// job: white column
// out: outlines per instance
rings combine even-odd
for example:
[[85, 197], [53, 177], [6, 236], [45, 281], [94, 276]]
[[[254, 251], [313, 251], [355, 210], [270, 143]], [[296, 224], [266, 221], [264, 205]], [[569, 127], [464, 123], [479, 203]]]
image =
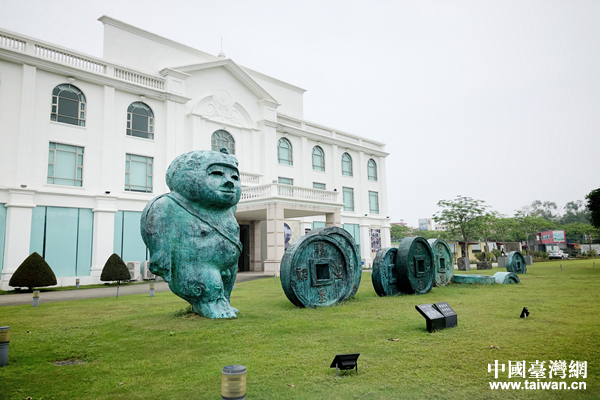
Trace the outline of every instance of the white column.
[[312, 188], [312, 183], [308, 177], [312, 170], [312, 149], [308, 149], [307, 138], [305, 137], [301, 137], [301, 144], [299, 154], [296, 156], [295, 154], [294, 160], [299, 160], [300, 162], [297, 167], [301, 169], [301, 183], [297, 186], [303, 186], [308, 188]]
[[261, 232], [260, 221], [250, 221], [250, 257], [251, 261], [250, 270], [253, 271], [263, 271], [262, 265], [261, 246]]
[[113, 254], [114, 244], [114, 230], [116, 207], [116, 197], [110, 196], [96, 196], [96, 208], [93, 209], [94, 216], [92, 258], [91, 277], [99, 277], [106, 261]]
[[32, 149], [32, 137], [34, 130], [34, 114], [36, 75], [36, 68], [30, 65], [22, 64], [22, 80], [20, 109], [18, 139], [17, 176], [16, 184], [32, 186], [34, 182], [31, 182], [31, 173], [30, 169]]
[[276, 203], [267, 204], [267, 258], [264, 262], [264, 272], [266, 273], [280, 275], [280, 263], [285, 250], [284, 243], [284, 211], [283, 206]]
[[361, 209], [355, 208], [361, 214], [359, 215], [370, 214], [370, 209], [368, 183], [365, 155], [366, 154], [362, 151], [359, 152], [358, 162], [354, 166], [354, 175], [357, 182], [355, 187], [359, 188], [359, 193], [355, 193], [355, 198], [357, 194], [360, 199], [358, 205]]
[[10, 290], [8, 284], [13, 273], [30, 254], [30, 238], [32, 218], [32, 210], [35, 206], [33, 201], [34, 191], [24, 190], [9, 190], [9, 202], [6, 204], [7, 212], [5, 246], [3, 267], [0, 279], [0, 286], [2, 290]]
[[380, 212], [382, 216], [387, 218], [389, 215], [388, 206], [387, 189], [387, 185], [386, 168], [385, 161], [386, 161], [385, 157], [379, 157], [378, 164], [378, 177], [380, 188], [380, 193], [379, 197], [380, 203]]
[[[121, 137], [126, 132], [118, 132], [119, 136], [117, 140], [117, 133], [114, 129], [114, 107], [115, 91], [114, 87], [108, 86], [104, 86], [104, 103], [102, 112], [103, 118], [103, 133], [101, 139], [101, 148], [102, 168], [98, 172], [101, 176], [101, 192], [110, 191], [114, 193], [118, 190], [123, 190], [123, 186], [117, 186], [117, 182], [122, 182], [115, 179], [115, 168], [114, 163], [115, 143], [123, 143]], [[123, 154], [121, 158], [123, 167], [125, 164], [125, 155]], [[120, 150], [122, 151], [122, 147], [120, 146]]]
[[361, 258], [364, 263], [364, 268], [371, 267], [372, 263], [371, 252], [370, 226], [370, 225], [363, 222], [362, 221], [359, 228], [360, 232], [360, 239], [361, 243], [360, 247], [361, 251]]
[[162, 132], [161, 134], [165, 135], [167, 139], [166, 144], [166, 166], [170, 165], [174, 158], [187, 151], [185, 147], [185, 138], [184, 121], [185, 117], [184, 112], [184, 105], [168, 100], [165, 105], [166, 109], [166, 132]]
[[326, 227], [330, 227], [334, 226], [342, 228], [341, 219], [341, 211], [342, 210], [338, 209], [334, 211], [336, 212], [330, 213], [326, 213]]
[[[331, 159], [330, 164], [333, 181], [333, 188], [326, 188], [329, 190], [337, 189], [338, 192], [342, 193], [341, 176], [342, 173], [341, 168], [341, 156], [338, 150], [338, 146], [334, 144], [332, 147], [332, 152], [330, 156]], [[327, 164], [327, 153], [326, 156], [325, 154]], [[340, 193], [340, 199], [342, 196]]]

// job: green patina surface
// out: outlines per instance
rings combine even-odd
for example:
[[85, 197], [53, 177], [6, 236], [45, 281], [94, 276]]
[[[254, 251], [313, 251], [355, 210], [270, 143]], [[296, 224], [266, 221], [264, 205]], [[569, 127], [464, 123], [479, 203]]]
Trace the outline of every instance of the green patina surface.
[[336, 305], [356, 293], [360, 285], [362, 270], [358, 249], [351, 235], [342, 228], [335, 227], [313, 229], [309, 234], [293, 242], [285, 252], [281, 262], [281, 284], [287, 298], [296, 306], [312, 308]]
[[409, 237], [402, 240], [399, 246], [396, 258], [396, 267], [398, 275], [398, 285], [400, 292], [408, 294], [424, 294], [429, 292], [432, 288], [435, 274], [434, 258], [433, 251], [427, 240], [421, 237]]
[[525, 259], [522, 253], [518, 251], [513, 251], [508, 254], [506, 262], [506, 268], [508, 272], [513, 272], [517, 274], [523, 274], [527, 272], [526, 263]]
[[196, 313], [211, 318], [235, 318], [238, 310], [230, 306], [230, 294], [235, 282], [238, 260], [242, 247], [239, 237], [239, 226], [234, 216], [235, 208], [242, 192], [237, 159], [226, 152], [194, 151], [177, 156], [167, 170], [166, 181], [171, 192], [157, 197], [147, 204], [142, 214], [141, 223], [142, 238], [150, 251], [150, 270], [164, 279], [169, 285], [172, 292], [189, 302]]
[[467, 284], [492, 284], [496, 283], [495, 277], [486, 275], [466, 274], [455, 274], [452, 279], [454, 283]]
[[397, 280], [398, 278], [395, 263], [397, 252], [397, 248], [385, 248], [380, 250], [379, 250], [373, 263], [372, 280], [373, 286], [376, 292], [380, 296], [393, 296], [401, 293], [398, 287]]
[[515, 284], [520, 283], [520, 279], [519, 278], [515, 273], [511, 272], [498, 272], [493, 275], [496, 283], [501, 284]]
[[434, 256], [435, 271], [434, 282], [434, 286], [444, 286], [451, 281], [453, 274], [454, 276], [453, 256], [449, 245], [443, 239], [429, 239], [428, 241], [432, 248]]

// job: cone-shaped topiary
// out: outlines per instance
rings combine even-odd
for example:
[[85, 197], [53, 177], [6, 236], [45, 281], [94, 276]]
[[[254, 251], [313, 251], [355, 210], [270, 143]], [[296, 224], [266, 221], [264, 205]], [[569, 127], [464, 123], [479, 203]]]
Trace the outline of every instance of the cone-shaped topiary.
[[36, 251], [26, 258], [13, 274], [9, 282], [9, 286], [16, 287], [28, 287], [30, 290], [36, 287], [52, 286], [57, 284], [56, 277], [52, 270], [45, 260]]
[[103, 269], [100, 277], [101, 281], [114, 281], [129, 280], [131, 279], [129, 271], [126, 265], [123, 261], [118, 255], [113, 253], [108, 259]]

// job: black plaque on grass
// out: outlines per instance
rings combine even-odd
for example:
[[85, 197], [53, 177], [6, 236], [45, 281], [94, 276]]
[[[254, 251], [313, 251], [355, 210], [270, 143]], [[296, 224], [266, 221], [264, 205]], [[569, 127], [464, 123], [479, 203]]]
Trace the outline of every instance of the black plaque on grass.
[[345, 371], [353, 369], [358, 373], [357, 360], [361, 353], [352, 353], [348, 354], [340, 354], [336, 355], [329, 368], [336, 368], [336, 377], [338, 369]]
[[449, 328], [457, 326], [457, 314], [447, 302], [441, 302], [439, 303], [435, 303], [434, 306], [445, 318], [445, 328]]
[[416, 310], [426, 319], [427, 329], [430, 333], [437, 330], [444, 329], [445, 327], [445, 317], [438, 310], [434, 308], [432, 304], [424, 304], [415, 306]]

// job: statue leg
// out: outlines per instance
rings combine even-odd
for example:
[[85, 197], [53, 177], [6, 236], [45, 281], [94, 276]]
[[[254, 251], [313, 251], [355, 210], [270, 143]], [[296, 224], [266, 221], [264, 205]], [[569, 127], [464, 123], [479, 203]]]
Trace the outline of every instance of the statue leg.
[[[202, 294], [196, 304], [192, 304], [195, 312], [203, 315], [209, 318], [235, 318], [237, 310], [230, 306], [228, 298], [225, 297], [225, 291], [224, 282], [220, 272], [217, 268], [209, 267], [202, 269], [199, 273], [199, 279], [203, 284]], [[228, 290], [230, 294], [231, 289]]]
[[[230, 302], [230, 296], [234, 286], [236, 279], [238, 266], [237, 267], [237, 263], [228, 269], [221, 272], [224, 288], [224, 294], [227, 300]], [[235, 312], [239, 312], [238, 309], [232, 307]]]

